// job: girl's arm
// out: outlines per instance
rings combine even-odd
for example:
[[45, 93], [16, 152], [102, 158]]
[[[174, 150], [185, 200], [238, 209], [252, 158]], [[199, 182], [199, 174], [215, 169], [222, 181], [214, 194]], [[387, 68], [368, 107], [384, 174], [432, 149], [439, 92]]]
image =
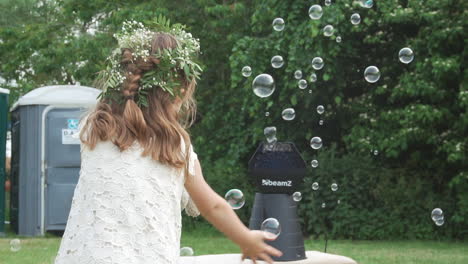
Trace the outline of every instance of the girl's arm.
[[199, 161], [195, 160], [195, 175], [186, 179], [185, 187], [202, 215], [206, 219], [219, 230], [224, 233], [227, 237], [240, 246], [243, 255], [242, 258], [249, 257], [256, 263], [256, 259], [263, 259], [269, 263], [273, 263], [270, 255], [281, 257], [282, 253], [280, 251], [268, 245], [263, 241], [267, 238], [262, 231], [253, 231], [248, 229], [240, 220], [228, 203], [214, 191], [211, 188], [204, 179]]

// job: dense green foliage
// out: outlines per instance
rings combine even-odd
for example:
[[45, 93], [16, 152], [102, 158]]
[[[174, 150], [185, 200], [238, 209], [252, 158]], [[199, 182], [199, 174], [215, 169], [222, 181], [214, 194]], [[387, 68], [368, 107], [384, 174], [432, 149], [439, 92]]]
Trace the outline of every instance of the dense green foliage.
[[[370, 239], [399, 238], [433, 238], [442, 236], [466, 238], [468, 225], [466, 189], [468, 162], [467, 150], [468, 144], [468, 91], [464, 61], [466, 57], [464, 25], [466, 4], [461, 1], [377, 1], [372, 9], [366, 9], [351, 1], [337, 1], [330, 6], [325, 6], [323, 18], [313, 21], [307, 15], [309, 6], [300, 1], [260, 1], [251, 19], [252, 34], [239, 40], [234, 47], [231, 59], [233, 89], [246, 94], [235, 98], [244, 111], [244, 122], [252, 126], [253, 142], [263, 139], [261, 129], [268, 125], [277, 125], [280, 140], [294, 140], [308, 162], [318, 154], [319, 169], [313, 170], [306, 180], [304, 193], [311, 192], [310, 185], [314, 181], [327, 186], [310, 197], [316, 203], [301, 202], [305, 229], [308, 233], [317, 234], [325, 227], [333, 236]], [[240, 74], [242, 65], [251, 65], [254, 75], [265, 72], [275, 77], [277, 92], [267, 99], [258, 98], [250, 92], [251, 87]], [[300, 90], [293, 76], [295, 70], [300, 69], [307, 79], [313, 71], [310, 61], [318, 55], [326, 61], [324, 68], [316, 72], [319, 81], [309, 84], [308, 89]], [[447, 224], [436, 232], [429, 216], [433, 207], [445, 208]], [[371, 65], [379, 66], [382, 76], [376, 84], [367, 83], [363, 77], [364, 68]], [[407, 65], [398, 61], [398, 51], [405, 46], [415, 51], [415, 60]], [[311, 136], [321, 136], [325, 146], [317, 152], [307, 146]], [[296, 119], [290, 122], [281, 121], [281, 111], [287, 107], [295, 107]], [[287, 22], [284, 31], [274, 32], [271, 23], [273, 17], [281, 17]], [[273, 55], [281, 55], [287, 62], [281, 69], [273, 69], [269, 62]], [[319, 103], [325, 105], [324, 126], [318, 124], [320, 117], [314, 110]], [[355, 11], [361, 14], [362, 23], [356, 26], [350, 23], [349, 18]], [[334, 37], [324, 37], [322, 28], [328, 24], [334, 25]], [[334, 178], [342, 187], [337, 193], [327, 192]], [[343, 196], [341, 205], [321, 209], [322, 201], [334, 203]], [[335, 36], [341, 36], [342, 43], [335, 42]], [[380, 154], [371, 158], [373, 150], [377, 150]], [[264, 111], [270, 111], [270, 118], [263, 115]]]
[[[263, 140], [263, 127], [273, 125], [277, 127], [279, 141], [294, 141], [307, 162], [316, 157], [320, 164], [318, 169], [311, 169], [303, 189], [304, 197], [300, 207], [306, 233], [317, 235], [325, 232], [334, 237], [375, 239], [396, 238], [466, 238], [468, 234], [468, 95], [466, 67], [466, 1], [452, 0], [401, 1], [396, 0], [376, 1], [372, 9], [364, 9], [352, 0], [336, 1], [330, 6], [323, 6], [324, 14], [320, 20], [310, 20], [307, 9], [317, 0], [303, 1], [217, 1], [211, 0], [105, 1], [101, 0], [85, 1], [60, 0], [56, 1], [22, 1], [0, 0], [0, 7], [10, 9], [0, 20], [0, 76], [9, 81], [16, 80], [18, 87], [12, 87], [12, 102], [31, 89], [44, 85], [80, 82], [90, 86], [99, 67], [116, 43], [112, 36], [125, 19], [146, 20], [162, 13], [175, 22], [186, 24], [195, 37], [200, 38], [205, 72], [198, 86], [199, 120], [192, 130], [195, 148], [199, 155], [207, 181], [221, 195], [231, 188], [244, 189], [248, 203], [238, 213], [247, 223], [253, 196], [253, 188], [247, 175], [246, 166], [258, 143]], [[258, 98], [251, 91], [251, 81], [259, 73], [270, 73], [276, 80], [276, 91], [270, 98]], [[300, 90], [293, 76], [294, 70], [301, 69], [307, 81], [312, 72], [311, 59], [317, 56], [324, 58], [325, 67], [317, 72], [318, 82], [310, 83], [308, 89]], [[370, 84], [363, 79], [363, 72], [368, 65], [378, 66], [382, 75], [378, 83]], [[442, 228], [436, 228], [430, 219], [430, 210], [438, 206], [445, 211], [446, 223]], [[415, 60], [408, 65], [398, 62], [398, 50], [409, 46], [415, 53]], [[289, 122], [281, 120], [281, 111], [287, 107], [296, 108], [296, 118]], [[282, 17], [287, 22], [283, 32], [273, 31], [271, 24], [274, 17]], [[310, 148], [309, 141], [312, 136], [321, 136], [325, 146], [317, 152]], [[269, 64], [273, 55], [282, 55], [286, 63], [281, 69], [273, 69]], [[329, 23], [335, 27], [335, 36], [324, 38], [322, 28]], [[362, 22], [355, 27], [348, 19], [354, 11], [360, 13]], [[241, 77], [241, 68], [249, 64], [254, 71], [250, 78]], [[335, 193], [328, 191], [332, 180], [337, 180], [340, 189]], [[313, 194], [309, 185], [316, 180], [323, 187]], [[315, 111], [320, 103], [327, 109], [321, 117]], [[379, 150], [379, 156], [370, 155], [371, 150]], [[343, 39], [340, 44], [334, 40], [339, 34]], [[324, 200], [328, 205], [324, 210], [320, 205]], [[323, 127], [318, 124], [319, 118], [324, 120]], [[336, 199], [342, 200], [336, 207]]]

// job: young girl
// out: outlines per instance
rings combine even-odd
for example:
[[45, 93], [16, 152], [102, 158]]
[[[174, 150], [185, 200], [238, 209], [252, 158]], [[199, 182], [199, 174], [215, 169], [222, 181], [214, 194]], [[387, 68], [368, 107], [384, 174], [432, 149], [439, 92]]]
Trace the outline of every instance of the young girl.
[[130, 22], [124, 24], [122, 33], [115, 35], [119, 43], [119, 48], [109, 59], [109, 68], [101, 72], [98, 84], [104, 91], [98, 104], [82, 121], [81, 138], [82, 144], [80, 177], [76, 187], [68, 220], [55, 264], [177, 264], [179, 256], [181, 229], [181, 210], [185, 209], [191, 217], [200, 214], [239, 246], [244, 258], [259, 259], [272, 263], [270, 256], [280, 256], [281, 252], [265, 243], [266, 236], [260, 231], [251, 231], [242, 223], [225, 200], [214, 192], [204, 180], [197, 154], [193, 151], [189, 135], [185, 129], [192, 123], [195, 110], [193, 95], [196, 85], [195, 81], [201, 70], [192, 58], [199, 49], [198, 41], [180, 27], [168, 28], [167, 24], [160, 25], [160, 32], [154, 33], [140, 23]]

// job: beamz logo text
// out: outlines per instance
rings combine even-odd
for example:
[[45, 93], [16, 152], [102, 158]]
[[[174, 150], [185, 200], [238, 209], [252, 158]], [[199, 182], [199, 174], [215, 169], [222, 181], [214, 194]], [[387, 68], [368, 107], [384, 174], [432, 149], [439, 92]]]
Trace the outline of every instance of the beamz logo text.
[[269, 179], [262, 179], [262, 186], [285, 186], [292, 187], [292, 181], [273, 181]]

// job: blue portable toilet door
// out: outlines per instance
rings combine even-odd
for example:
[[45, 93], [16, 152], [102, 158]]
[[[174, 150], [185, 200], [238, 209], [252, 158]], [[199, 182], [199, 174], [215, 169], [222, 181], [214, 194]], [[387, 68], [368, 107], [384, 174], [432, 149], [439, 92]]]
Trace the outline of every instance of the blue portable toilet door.
[[44, 160], [43, 164], [44, 186], [43, 192], [45, 197], [43, 220], [44, 231], [53, 230], [64, 230], [68, 217], [75, 188], [78, 181], [81, 161], [80, 154], [80, 143], [78, 135], [78, 124], [83, 112], [83, 108], [57, 108], [50, 106], [44, 110], [43, 119], [44, 130], [45, 134], [44, 141], [42, 144]]

